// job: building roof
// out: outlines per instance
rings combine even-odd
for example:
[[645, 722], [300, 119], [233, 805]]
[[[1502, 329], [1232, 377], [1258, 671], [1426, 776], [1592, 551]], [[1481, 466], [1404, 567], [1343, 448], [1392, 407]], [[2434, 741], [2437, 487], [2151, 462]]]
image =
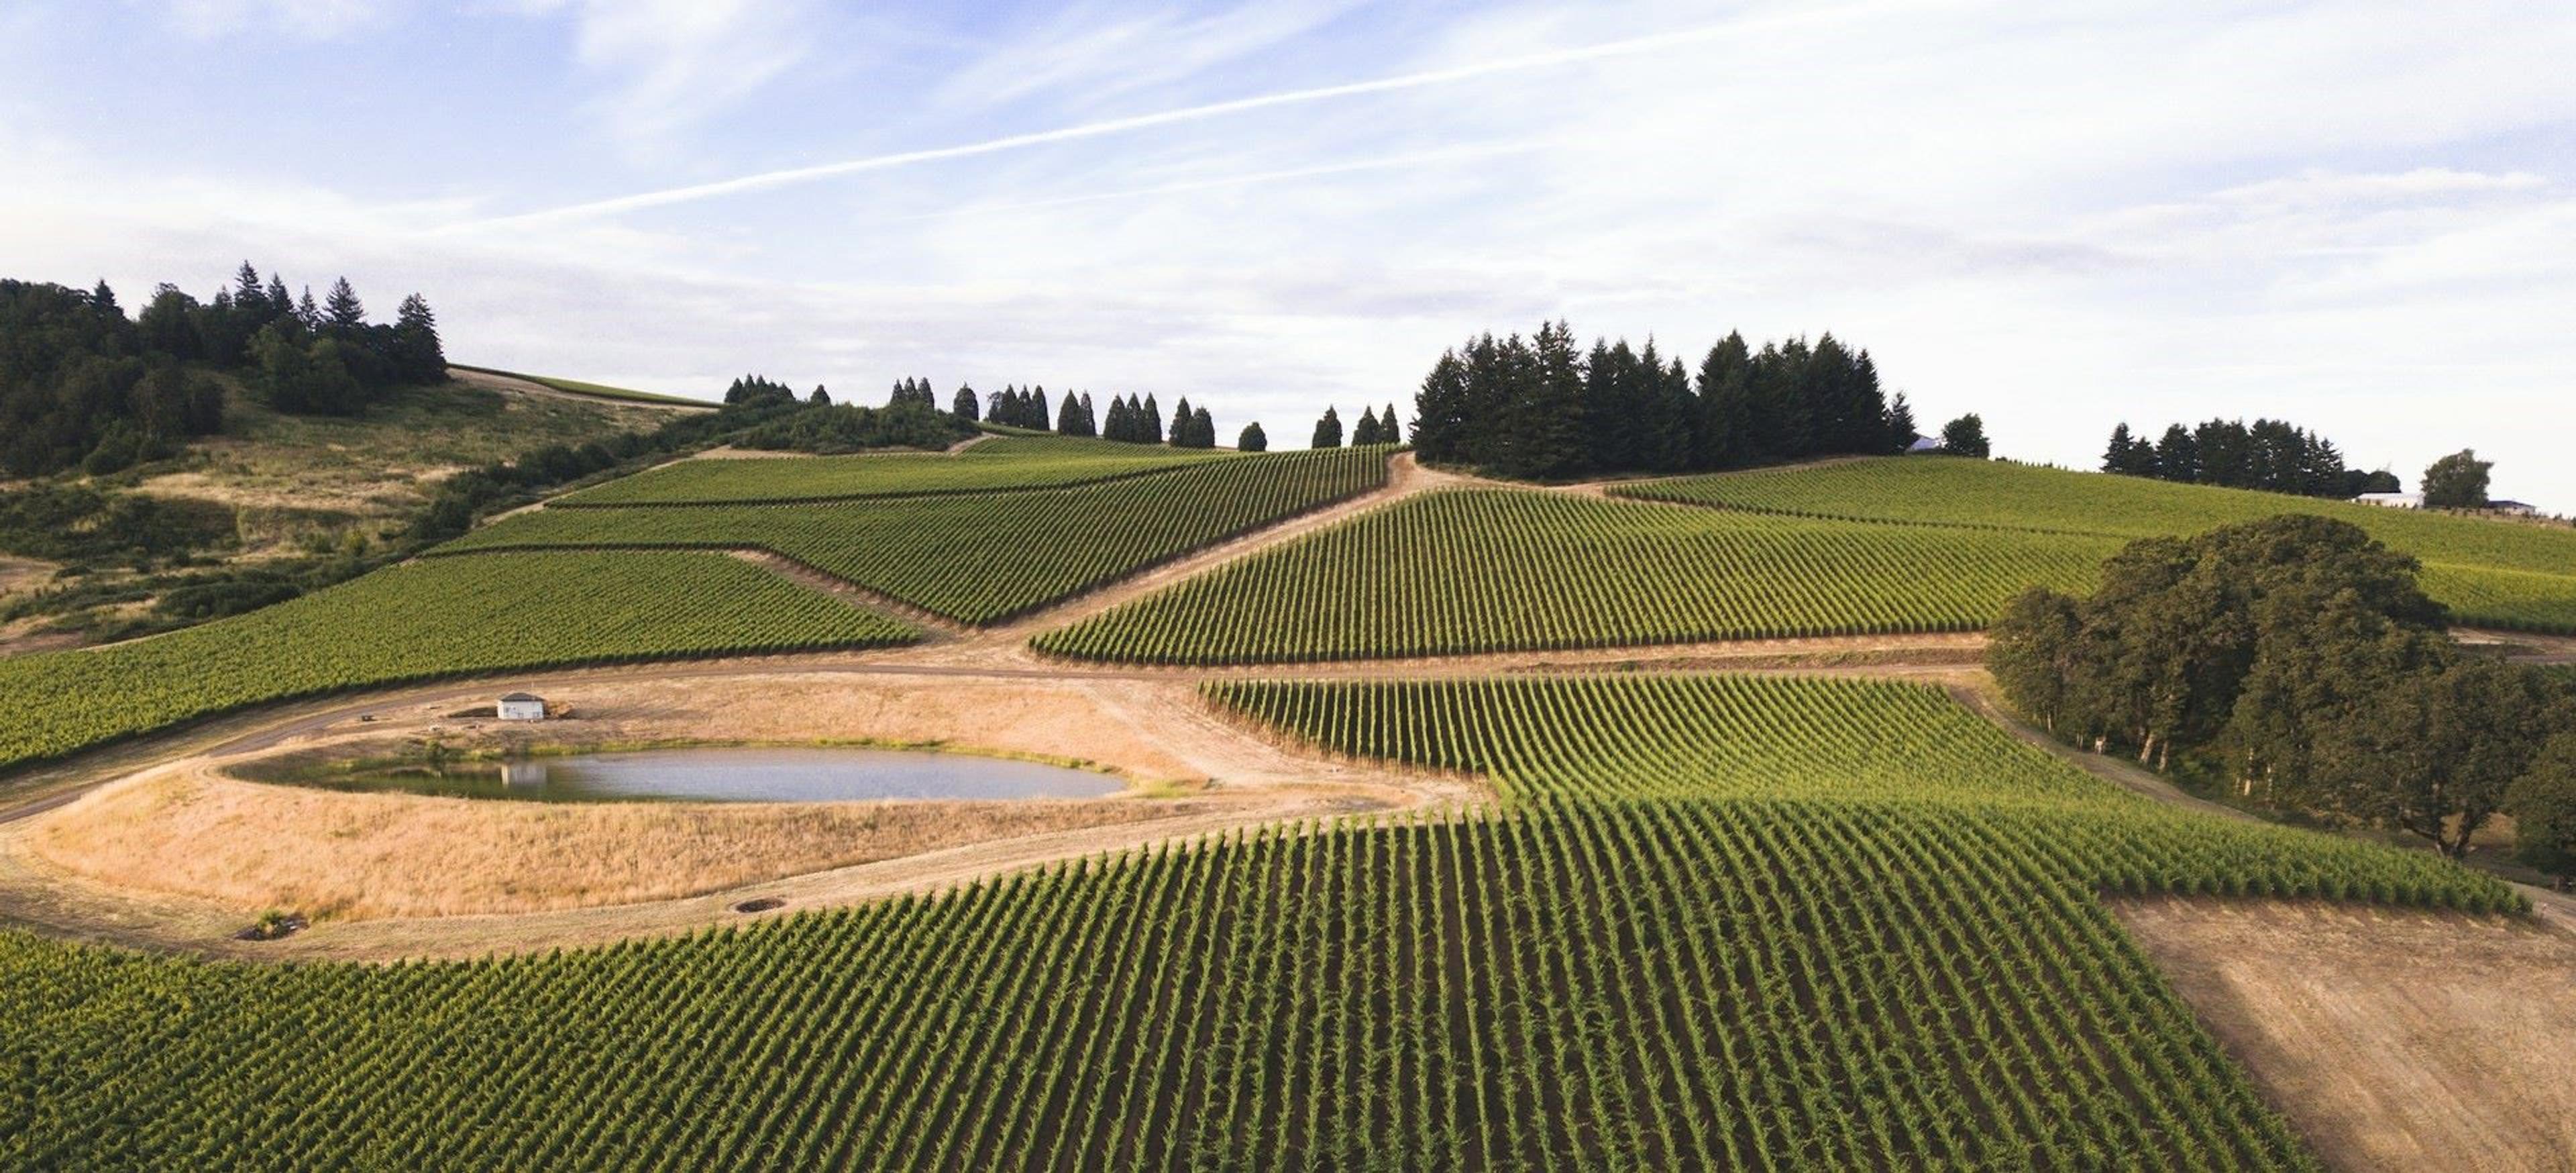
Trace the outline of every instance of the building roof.
[[502, 702], [542, 702], [542, 698], [526, 692], [515, 692], [506, 694], [498, 698]]

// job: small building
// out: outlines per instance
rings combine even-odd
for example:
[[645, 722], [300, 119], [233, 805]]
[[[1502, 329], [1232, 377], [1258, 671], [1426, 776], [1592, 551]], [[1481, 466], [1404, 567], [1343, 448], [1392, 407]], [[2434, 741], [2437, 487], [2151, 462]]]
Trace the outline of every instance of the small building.
[[2396, 508], [2420, 508], [2422, 503], [2420, 494], [2397, 492], [2371, 492], [2359, 494], [2354, 499], [2357, 503]]
[[1917, 434], [1909, 444], [1905, 451], [1910, 454], [1937, 453], [1943, 451], [1943, 445], [1938, 438]]
[[501, 720], [543, 720], [547, 717], [546, 703], [541, 697], [525, 692], [513, 692], [502, 696], [498, 699], [496, 717]]
[[2535, 516], [2539, 512], [2536, 507], [2528, 503], [2506, 499], [2498, 499], [2489, 501], [2487, 508], [2492, 511], [2517, 516]]

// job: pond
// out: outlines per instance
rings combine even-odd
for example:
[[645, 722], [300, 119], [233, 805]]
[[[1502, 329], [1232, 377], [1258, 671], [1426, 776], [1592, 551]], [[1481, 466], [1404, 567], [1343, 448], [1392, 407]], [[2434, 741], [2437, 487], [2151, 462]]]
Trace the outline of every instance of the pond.
[[442, 772], [416, 767], [378, 771], [311, 773], [291, 778], [295, 783], [338, 789], [557, 802], [659, 800], [688, 801], [803, 802], [899, 799], [997, 800], [1100, 797], [1122, 790], [1123, 782], [1104, 774], [1042, 763], [951, 753], [842, 747], [692, 747], [449, 764]]

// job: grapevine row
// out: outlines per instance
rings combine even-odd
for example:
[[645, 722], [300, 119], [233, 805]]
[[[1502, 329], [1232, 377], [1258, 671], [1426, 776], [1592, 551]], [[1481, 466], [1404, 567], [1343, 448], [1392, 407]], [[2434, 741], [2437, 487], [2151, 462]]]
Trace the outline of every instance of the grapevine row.
[[738, 559], [692, 553], [548, 553], [434, 560], [397, 566], [271, 608], [154, 638], [94, 648], [0, 659], [0, 695], [8, 698], [9, 715], [0, 724], [0, 768], [60, 755], [111, 740], [250, 705], [369, 686], [505, 669], [744, 652], [885, 646], [913, 641], [919, 633], [893, 619], [862, 611]]
[[826, 504], [554, 509], [519, 515], [468, 535], [441, 551], [599, 547], [754, 548], [768, 550], [962, 623], [996, 623], [1284, 518], [1384, 486], [1388, 452], [1378, 448], [1307, 451], [1182, 462], [1170, 471], [1090, 485], [967, 495], [926, 496]]

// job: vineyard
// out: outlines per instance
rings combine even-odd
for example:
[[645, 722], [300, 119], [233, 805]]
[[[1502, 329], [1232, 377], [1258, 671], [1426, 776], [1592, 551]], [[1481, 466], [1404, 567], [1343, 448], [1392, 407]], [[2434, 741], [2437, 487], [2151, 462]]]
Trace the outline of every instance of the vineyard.
[[682, 460], [575, 493], [550, 504], [550, 508], [698, 504], [810, 502], [1051, 487], [1097, 482], [1171, 469], [1177, 465], [1233, 454], [1216, 450], [1180, 449], [1061, 437], [992, 435], [956, 454], [895, 453], [732, 460]]
[[258, 611], [159, 637], [90, 649], [0, 659], [0, 690], [12, 710], [0, 727], [0, 769], [58, 755], [186, 720], [260, 703], [375, 685], [503, 669], [736, 652], [882, 646], [910, 642], [917, 632], [733, 558], [685, 553], [558, 553], [448, 559], [391, 567], [346, 584]]
[[[466, 535], [440, 552], [596, 547], [651, 548], [755, 548], [767, 550], [962, 623], [987, 624], [1006, 619], [1270, 523], [1379, 488], [1387, 482], [1387, 448], [1319, 450], [1182, 461], [1168, 471], [1087, 485], [1002, 492], [903, 497], [828, 504], [556, 509], [522, 514]], [[757, 468], [811, 460], [721, 461], [725, 469]], [[967, 457], [900, 458], [908, 467]]]
[[36, 1168], [1456, 1168], [2313, 1168], [2313, 1161], [2100, 906], [2094, 889], [2297, 891], [2484, 908], [2512, 903], [2500, 885], [2430, 861], [2293, 832], [2171, 818], [2049, 762], [1926, 691], [1837, 681], [1624, 680], [1404, 685], [1228, 684], [1217, 697], [1335, 745], [1491, 766], [1513, 800], [1498, 814], [1264, 831], [1002, 878], [967, 889], [673, 940], [467, 964], [272, 967], [195, 963], [0, 933], [0, 1165]]
[[2036, 583], [2083, 591], [2119, 540], [2004, 531], [1940, 529], [1670, 508], [1537, 492], [1461, 490], [1423, 494], [1193, 579], [1035, 641], [1042, 650], [1078, 658], [1184, 664], [1227, 664], [1663, 643], [1697, 640], [1980, 629], [2014, 592]]
[[2469, 622], [2530, 630], [2576, 631], [2576, 529], [2381, 507], [2253, 491], [1974, 460], [1887, 458], [1817, 466], [1660, 480], [1616, 487], [1612, 492], [1630, 497], [1799, 516], [2122, 537], [2189, 534], [2232, 523], [2289, 512], [2315, 513], [2356, 524], [2391, 547], [2424, 561], [2427, 590]]

